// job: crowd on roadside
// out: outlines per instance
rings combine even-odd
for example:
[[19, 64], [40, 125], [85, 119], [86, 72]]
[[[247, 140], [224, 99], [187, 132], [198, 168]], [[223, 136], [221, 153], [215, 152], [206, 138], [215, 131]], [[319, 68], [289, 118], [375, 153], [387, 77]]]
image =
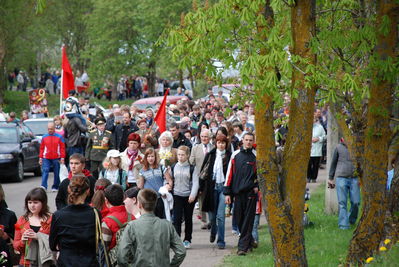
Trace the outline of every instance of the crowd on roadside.
[[[151, 262], [161, 263], [169, 262], [169, 246], [175, 253], [174, 264], [179, 265], [184, 258], [185, 251], [193, 246], [193, 213], [197, 203], [203, 230], [210, 231], [209, 241], [216, 244], [219, 249], [225, 249], [225, 216], [233, 215], [232, 226], [234, 233], [239, 236], [237, 255], [245, 255], [258, 246], [259, 239], [257, 230], [262, 209], [261, 194], [257, 183], [256, 162], [256, 135], [253, 103], [247, 103], [240, 109], [236, 106], [231, 106], [222, 94], [213, 95], [210, 89], [206, 97], [198, 100], [180, 100], [175, 104], [166, 103], [167, 130], [161, 133], [154, 120], [162, 102], [142, 110], [134, 106], [113, 104], [112, 113], [107, 116], [98, 109], [96, 115], [81, 112], [91, 108], [88, 99], [77, 99], [72, 91], [66, 102], [63, 116], [56, 116], [48, 126], [48, 134], [43, 137], [41, 145], [40, 162], [43, 172], [41, 187], [33, 189], [25, 200], [26, 214], [19, 219], [17, 225], [23, 225], [20, 231], [15, 229], [14, 248], [22, 253], [21, 264], [26, 264], [26, 242], [19, 242], [33, 239], [38, 240], [38, 232], [49, 235], [50, 250], [59, 251], [58, 264], [70, 266], [75, 260], [81, 264], [87, 259], [85, 266], [92, 266], [97, 261], [94, 236], [96, 232], [94, 206], [98, 212], [99, 221], [105, 248], [111, 261], [123, 266], [132, 261], [135, 266]], [[327, 110], [315, 108], [311, 155], [308, 171], [308, 182], [315, 182], [323, 155], [323, 145], [326, 139]], [[288, 131], [286, 121], [290, 112], [285, 108], [274, 115], [282, 122], [275, 127], [277, 155], [284, 151], [285, 137]], [[53, 191], [57, 192], [56, 201], [57, 211], [52, 216], [47, 209], [40, 212], [46, 205], [47, 180], [51, 167], [54, 171]], [[60, 182], [59, 171], [60, 165], [65, 163], [68, 168], [68, 176]], [[40, 208], [31, 207], [28, 203], [40, 203]], [[149, 236], [161, 240], [156, 245]], [[82, 231], [72, 232], [76, 227], [82, 227]], [[151, 222], [156, 226], [150, 229], [147, 224]], [[9, 236], [14, 233], [8, 229]]]

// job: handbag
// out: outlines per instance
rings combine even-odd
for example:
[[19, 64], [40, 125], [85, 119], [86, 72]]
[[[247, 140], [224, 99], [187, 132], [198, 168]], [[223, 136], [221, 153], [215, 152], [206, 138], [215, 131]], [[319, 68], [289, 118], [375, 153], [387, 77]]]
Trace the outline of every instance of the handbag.
[[199, 179], [206, 180], [208, 179], [208, 171], [210, 163], [210, 157], [208, 157], [208, 159], [203, 165], [199, 174]]
[[102, 234], [101, 225], [99, 216], [98, 212], [94, 207], [93, 209], [95, 214], [96, 226], [96, 247], [97, 259], [100, 267], [111, 267], [109, 259], [109, 257]]
[[60, 164], [60, 169], [59, 174], [60, 182], [61, 182], [68, 177], [68, 172], [67, 168], [65, 164]]

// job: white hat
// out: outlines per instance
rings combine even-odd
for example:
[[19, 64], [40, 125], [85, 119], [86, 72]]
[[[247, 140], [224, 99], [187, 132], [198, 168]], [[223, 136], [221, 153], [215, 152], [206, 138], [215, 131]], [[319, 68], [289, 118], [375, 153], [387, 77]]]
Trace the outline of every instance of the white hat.
[[119, 151], [114, 149], [113, 150], [109, 150], [107, 153], [107, 157], [109, 158], [112, 157], [116, 158], [114, 157], [120, 157], [121, 155]]

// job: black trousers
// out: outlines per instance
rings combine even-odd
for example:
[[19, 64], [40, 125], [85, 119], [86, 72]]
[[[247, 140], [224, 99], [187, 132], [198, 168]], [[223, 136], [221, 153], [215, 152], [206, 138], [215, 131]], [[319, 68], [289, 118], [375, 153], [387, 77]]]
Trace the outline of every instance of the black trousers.
[[192, 237], [193, 225], [193, 221], [192, 219], [195, 202], [191, 203], [188, 202], [189, 197], [183, 197], [175, 195], [174, 194], [173, 215], [173, 224], [175, 228], [178, 235], [180, 236], [181, 234], [182, 217], [184, 216], [185, 230], [185, 234], [184, 241], [188, 241], [191, 242]]
[[255, 217], [256, 209], [257, 196], [252, 189], [251, 191], [235, 195], [234, 202], [234, 211], [233, 216], [237, 223], [240, 234], [240, 237], [238, 243], [238, 250], [247, 252], [252, 246], [254, 240], [252, 234], [253, 226]]
[[317, 179], [319, 167], [320, 167], [320, 161], [321, 157], [310, 157], [309, 163], [308, 165], [307, 176], [308, 180], [313, 180], [315, 181]]

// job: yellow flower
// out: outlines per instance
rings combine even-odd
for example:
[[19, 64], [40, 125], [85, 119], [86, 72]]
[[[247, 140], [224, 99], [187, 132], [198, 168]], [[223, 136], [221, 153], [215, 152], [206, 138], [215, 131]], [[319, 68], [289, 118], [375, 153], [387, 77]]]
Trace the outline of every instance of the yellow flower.
[[368, 259], [367, 257], [366, 263], [369, 263], [373, 261], [375, 259], [373, 257], [369, 257]]
[[385, 245], [389, 244], [391, 241], [390, 239], [385, 239], [384, 242]]
[[379, 249], [379, 251], [385, 251], [388, 249], [384, 246], [381, 246]]

